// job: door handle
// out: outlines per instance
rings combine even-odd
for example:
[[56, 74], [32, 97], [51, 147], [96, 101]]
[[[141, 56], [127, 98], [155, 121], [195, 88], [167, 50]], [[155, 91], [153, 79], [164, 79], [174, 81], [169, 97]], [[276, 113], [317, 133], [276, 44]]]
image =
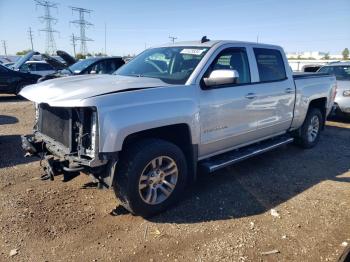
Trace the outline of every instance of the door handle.
[[285, 91], [285, 93], [294, 93], [294, 89], [290, 88], [286, 88]]
[[244, 97], [248, 99], [253, 99], [257, 97], [258, 96], [254, 93], [249, 93]]

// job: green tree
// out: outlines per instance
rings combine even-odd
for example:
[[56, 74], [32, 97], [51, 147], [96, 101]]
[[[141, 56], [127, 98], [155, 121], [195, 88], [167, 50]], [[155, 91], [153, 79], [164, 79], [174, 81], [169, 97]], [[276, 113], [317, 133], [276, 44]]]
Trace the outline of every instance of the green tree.
[[349, 58], [349, 50], [350, 49], [346, 48], [342, 51], [342, 55], [344, 60], [348, 60]]
[[321, 59], [328, 60], [330, 59], [329, 53], [330, 52], [325, 53], [324, 57]]
[[86, 57], [86, 56], [80, 53], [77, 53], [76, 55], [76, 59], [85, 59]]
[[105, 56], [107, 55], [101, 52], [97, 52], [99, 53], [95, 53], [95, 56]]
[[33, 50], [31, 50], [27, 49], [29, 50], [24, 50], [16, 52], [16, 55], [24, 55], [31, 51]]

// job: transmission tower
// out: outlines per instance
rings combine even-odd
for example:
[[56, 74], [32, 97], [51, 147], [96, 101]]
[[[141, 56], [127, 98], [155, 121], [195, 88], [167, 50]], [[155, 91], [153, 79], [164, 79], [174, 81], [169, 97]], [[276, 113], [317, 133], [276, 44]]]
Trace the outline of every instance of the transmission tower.
[[80, 41], [80, 50], [81, 54], [86, 55], [87, 53], [87, 42], [89, 41], [93, 41], [92, 39], [87, 37], [86, 34], [86, 30], [88, 27], [94, 25], [86, 20], [85, 19], [85, 14], [89, 14], [93, 11], [92, 10], [76, 7], [70, 7], [72, 11], [72, 14], [74, 11], [78, 12], [79, 16], [79, 19], [77, 20], [70, 21], [71, 23], [79, 26], [80, 28], [80, 36], [75, 38], [75, 39]]
[[7, 55], [7, 42], [4, 40], [1, 41], [2, 43], [5, 55], [6, 57]]
[[35, 1], [37, 6], [42, 6], [44, 9], [44, 16], [40, 16], [39, 19], [40, 20], [45, 24], [45, 28], [40, 30], [46, 33], [46, 53], [50, 54], [54, 54], [56, 50], [56, 46], [54, 38], [54, 33], [58, 33], [59, 32], [53, 29], [53, 25], [57, 23], [57, 19], [52, 16], [51, 13], [51, 9], [53, 8], [57, 8], [57, 4], [56, 3], [44, 0], [33, 0]]
[[75, 58], [76, 56], [76, 37], [73, 32], [71, 39], [73, 47], [74, 55]]
[[172, 41], [173, 45], [174, 43], [177, 38], [178, 37], [172, 36], [167, 37]]

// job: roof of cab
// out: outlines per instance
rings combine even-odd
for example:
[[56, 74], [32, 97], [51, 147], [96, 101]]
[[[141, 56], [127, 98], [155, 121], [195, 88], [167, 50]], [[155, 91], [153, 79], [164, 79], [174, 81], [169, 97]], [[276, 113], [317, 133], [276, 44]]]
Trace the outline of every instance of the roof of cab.
[[199, 40], [200, 41], [187, 41], [181, 42], [169, 43], [158, 46], [159, 47], [187, 46], [200, 47], [211, 47], [215, 45], [234, 44], [240, 44], [244, 46], [252, 45], [257, 46], [257, 45], [262, 47], [271, 48], [281, 48], [280, 46], [267, 44], [251, 42], [244, 41], [224, 40], [212, 40], [204, 42], [203, 43]]

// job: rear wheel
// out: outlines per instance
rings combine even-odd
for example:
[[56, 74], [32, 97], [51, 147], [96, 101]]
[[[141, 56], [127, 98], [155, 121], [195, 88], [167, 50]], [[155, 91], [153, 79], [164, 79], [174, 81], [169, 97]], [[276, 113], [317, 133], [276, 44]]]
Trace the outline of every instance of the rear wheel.
[[185, 157], [180, 148], [169, 142], [158, 139], [147, 139], [130, 145], [122, 155], [117, 169], [113, 186], [116, 195], [121, 201], [123, 206], [133, 214], [145, 217], [159, 213], [180, 199], [186, 184], [187, 172], [187, 167]]
[[323, 122], [323, 117], [321, 112], [320, 109], [316, 108], [311, 108], [308, 112], [304, 122], [302, 126], [298, 132], [298, 134], [296, 137], [296, 143], [300, 146], [304, 148], [311, 148], [315, 146], [318, 142], [320, 137], [320, 133], [322, 128]]

